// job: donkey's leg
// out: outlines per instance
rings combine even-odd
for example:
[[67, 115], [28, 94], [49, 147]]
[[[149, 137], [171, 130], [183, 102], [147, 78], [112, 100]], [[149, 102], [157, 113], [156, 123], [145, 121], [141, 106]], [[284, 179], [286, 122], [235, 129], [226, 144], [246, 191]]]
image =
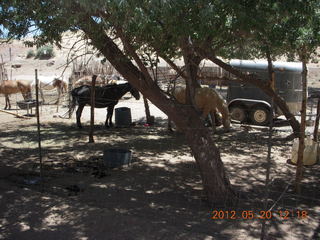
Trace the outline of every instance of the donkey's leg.
[[21, 95], [22, 95], [24, 100], [26, 101], [27, 100], [26, 95], [26, 93], [22, 91], [21, 90]]
[[7, 95], [7, 99], [8, 107], [9, 111], [11, 109], [11, 105], [9, 95]]
[[223, 103], [222, 103], [217, 106], [220, 113], [221, 113], [222, 117], [222, 123], [226, 131], [230, 130], [230, 126], [231, 124], [230, 119], [230, 115], [227, 105]]
[[110, 112], [109, 107], [107, 107], [107, 112], [106, 116], [105, 127], [108, 128], [110, 127], [108, 123], [109, 115], [110, 115], [109, 110]]
[[5, 94], [5, 106], [4, 108], [6, 111], [7, 107], [7, 96]]
[[112, 118], [114, 110], [115, 105], [111, 106], [110, 107], [110, 111], [109, 122], [109, 126], [112, 127], [113, 127]]
[[6, 93], [5, 95], [5, 109], [4, 107], [5, 110], [8, 109], [9, 106], [9, 110], [11, 108], [10, 104], [9, 97]]
[[172, 122], [168, 116], [167, 129], [169, 132], [173, 132], [172, 126]]
[[212, 128], [215, 133], [216, 128], [215, 127], [215, 120], [213, 116], [212, 118], [211, 112], [211, 108], [212, 110], [211, 106], [207, 105], [203, 110], [202, 117], [203, 119], [207, 119], [205, 118], [209, 117], [209, 120], [211, 116]]
[[42, 102], [44, 105], [45, 101], [43, 91], [41, 87], [39, 87], [40, 94], [41, 96]]
[[80, 120], [82, 113], [83, 109], [85, 105], [80, 105], [80, 103], [76, 112], [76, 119], [78, 128], [82, 128], [81, 122]]
[[113, 126], [112, 119], [114, 107], [116, 105], [111, 105], [113, 106], [108, 106], [107, 111], [107, 115], [105, 125], [107, 127], [111, 127]]
[[31, 88], [32, 87], [25, 89], [22, 91], [21, 92], [22, 95], [25, 101], [31, 100], [32, 99], [32, 95]]
[[31, 87], [30, 87], [27, 92], [27, 100], [32, 100], [32, 92]]
[[10, 104], [9, 94], [7, 97], [9, 108], [10, 110], [11, 108], [11, 102]]
[[216, 120], [215, 111], [211, 111], [209, 114], [209, 115], [211, 119], [212, 127], [214, 133], [216, 130]]

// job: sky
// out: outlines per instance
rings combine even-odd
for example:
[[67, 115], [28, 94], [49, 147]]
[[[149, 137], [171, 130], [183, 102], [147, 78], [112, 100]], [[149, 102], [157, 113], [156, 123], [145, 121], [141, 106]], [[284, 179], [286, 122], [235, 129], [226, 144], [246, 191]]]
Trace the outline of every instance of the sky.
[[6, 36], [8, 32], [1, 23], [0, 26], [0, 38], [6, 38]]
[[[1, 23], [0, 25], [0, 38], [7, 38], [8, 36], [8, 30], [5, 28], [4, 27]], [[37, 28], [35, 26], [31, 26], [33, 27], [29, 28], [30, 33], [27, 34], [26, 37], [32, 37], [36, 34], [39, 35], [40, 31], [41, 30], [35, 31], [33, 31]]]

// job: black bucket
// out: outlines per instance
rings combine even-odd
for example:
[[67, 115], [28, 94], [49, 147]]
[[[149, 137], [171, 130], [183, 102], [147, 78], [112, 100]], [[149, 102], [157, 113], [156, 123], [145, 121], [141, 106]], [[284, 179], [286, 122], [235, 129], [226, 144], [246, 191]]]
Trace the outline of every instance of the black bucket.
[[107, 167], [112, 168], [120, 167], [124, 165], [129, 165], [131, 162], [131, 151], [126, 149], [105, 149], [103, 153], [103, 159], [104, 163]]
[[131, 112], [130, 108], [124, 107], [120, 107], [122, 108], [116, 108], [115, 111], [115, 121], [116, 127], [129, 127], [131, 124], [132, 123]]

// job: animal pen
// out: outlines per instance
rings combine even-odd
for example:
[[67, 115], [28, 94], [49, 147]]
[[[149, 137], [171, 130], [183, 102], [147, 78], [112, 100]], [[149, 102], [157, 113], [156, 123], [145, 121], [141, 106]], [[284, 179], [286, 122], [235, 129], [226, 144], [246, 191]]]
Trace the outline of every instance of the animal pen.
[[3, 62], [1, 63], [0, 64], [0, 82], [6, 80], [8, 80], [8, 76], [7, 71], [5, 67], [5, 63]]
[[[49, 194], [63, 203], [65, 198], [75, 204], [106, 211], [117, 209], [127, 218], [134, 216], [157, 216], [157, 221], [181, 227], [188, 225], [188, 234], [195, 232], [197, 237], [215, 233], [218, 239], [225, 237], [230, 239], [240, 236], [244, 238], [257, 238], [261, 235], [276, 239], [295, 237], [302, 239], [310, 239], [317, 236], [317, 226], [307, 225], [307, 231], [301, 226], [303, 221], [318, 222], [319, 192], [316, 191], [320, 177], [319, 164], [305, 169], [304, 193], [300, 194], [294, 193], [291, 187], [295, 166], [284, 162], [291, 157], [287, 154], [291, 149], [291, 141], [285, 141], [285, 134], [291, 132], [277, 128], [257, 128], [246, 125], [234, 124], [230, 132], [219, 129], [214, 138], [222, 154], [222, 158], [239, 198], [239, 203], [231, 209], [223, 205], [209, 207], [201, 198], [201, 179], [198, 173], [198, 168], [193, 159], [188, 148], [183, 142], [183, 136], [167, 134], [164, 126], [165, 120], [155, 113], [154, 107], [149, 110], [160, 124], [153, 126], [142, 124], [138, 121], [144, 116], [144, 112], [133, 119], [136, 123], [135, 127], [105, 129], [95, 125], [95, 143], [87, 143], [87, 132], [77, 130], [74, 119], [53, 118], [56, 105], [52, 104], [43, 105], [39, 115], [39, 124], [33, 119], [18, 120], [14, 119], [6, 120], [0, 115], [6, 128], [0, 131], [2, 151], [0, 155], [6, 158], [3, 163], [15, 170], [5, 176], [11, 183], [36, 191], [42, 190], [43, 197]], [[128, 168], [105, 169], [102, 153], [105, 148], [124, 148], [132, 150], [133, 164]], [[156, 77], [163, 90], [167, 90], [175, 77], [169, 73], [170, 68], [159, 68]], [[145, 107], [143, 101], [125, 103], [133, 109]], [[41, 164], [43, 168], [43, 188], [39, 183], [39, 172]], [[38, 163], [39, 154], [38, 149], [40, 142], [42, 150], [41, 154], [42, 164]], [[81, 207], [88, 215], [91, 210]], [[292, 235], [286, 229], [291, 229], [293, 225]], [[68, 100], [62, 104], [68, 106]], [[40, 126], [40, 138], [37, 130]]]

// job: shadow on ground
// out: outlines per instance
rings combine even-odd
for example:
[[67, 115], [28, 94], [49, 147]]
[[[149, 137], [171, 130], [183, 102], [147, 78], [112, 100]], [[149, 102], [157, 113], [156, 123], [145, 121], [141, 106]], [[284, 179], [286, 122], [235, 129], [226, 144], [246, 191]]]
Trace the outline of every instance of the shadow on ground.
[[[1, 166], [0, 192], [1, 196], [0, 223], [5, 229], [0, 237], [7, 239], [41, 239], [45, 238], [74, 239], [84, 238], [93, 239], [204, 239], [210, 236], [214, 239], [260, 239], [262, 219], [247, 219], [249, 210], [255, 213], [254, 218], [260, 216], [263, 209], [263, 200], [266, 195], [264, 188], [268, 132], [237, 128], [228, 133], [220, 129], [214, 138], [221, 151], [226, 170], [239, 197], [239, 203], [231, 208], [227, 206], [208, 206], [202, 199], [202, 188], [200, 175], [182, 135], [168, 133], [163, 124], [153, 127], [140, 125], [130, 128], [118, 128], [106, 129], [95, 125], [95, 143], [88, 144], [88, 128], [80, 130], [70, 123], [45, 123], [41, 129], [44, 181], [41, 185], [37, 175], [39, 171], [36, 125], [11, 126], [0, 132], [2, 141], [0, 150]], [[291, 143], [280, 138], [273, 142], [274, 158], [271, 164], [271, 182], [268, 194], [268, 207], [275, 206], [272, 210], [274, 216], [267, 224], [268, 239], [317, 239], [319, 232], [319, 165], [306, 169], [302, 195], [296, 195], [292, 188], [292, 179], [295, 168], [285, 162]], [[134, 162], [130, 167], [111, 169], [104, 168], [102, 153], [105, 148], [124, 148], [132, 150]], [[223, 211], [224, 216], [213, 219], [212, 210]], [[227, 219], [227, 214], [234, 210], [239, 219]], [[279, 214], [279, 210], [291, 212], [287, 219]], [[302, 210], [307, 211], [308, 218], [301, 218]], [[281, 156], [282, 162], [276, 159]]]

